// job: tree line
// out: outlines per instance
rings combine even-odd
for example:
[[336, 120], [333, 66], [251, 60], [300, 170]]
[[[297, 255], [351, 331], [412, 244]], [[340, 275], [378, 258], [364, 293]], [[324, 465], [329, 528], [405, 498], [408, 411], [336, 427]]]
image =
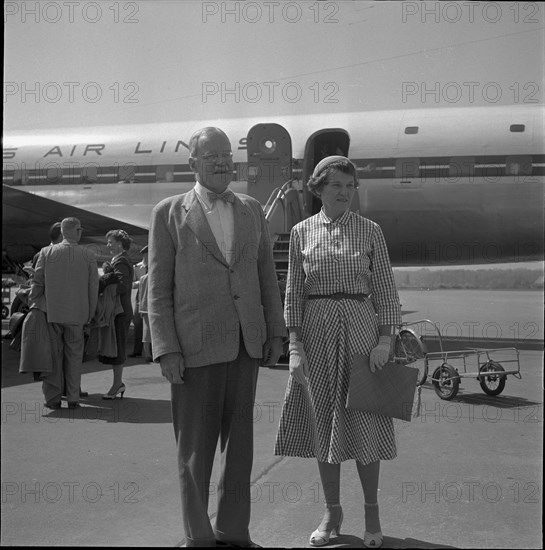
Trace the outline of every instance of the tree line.
[[541, 271], [524, 268], [502, 269], [481, 269], [471, 270], [462, 268], [458, 269], [432, 270], [427, 268], [411, 271], [400, 268], [394, 268], [394, 275], [397, 288], [461, 289], [543, 289], [543, 275]]

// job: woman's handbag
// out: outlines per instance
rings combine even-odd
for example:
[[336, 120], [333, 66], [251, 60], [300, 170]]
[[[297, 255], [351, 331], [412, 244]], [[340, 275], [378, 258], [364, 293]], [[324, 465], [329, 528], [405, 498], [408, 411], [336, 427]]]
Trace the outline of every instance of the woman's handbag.
[[418, 370], [398, 363], [388, 362], [380, 369], [376, 369], [374, 373], [370, 372], [368, 356], [356, 355], [353, 361], [346, 406], [351, 409], [374, 413], [407, 421], [411, 420], [418, 373]]

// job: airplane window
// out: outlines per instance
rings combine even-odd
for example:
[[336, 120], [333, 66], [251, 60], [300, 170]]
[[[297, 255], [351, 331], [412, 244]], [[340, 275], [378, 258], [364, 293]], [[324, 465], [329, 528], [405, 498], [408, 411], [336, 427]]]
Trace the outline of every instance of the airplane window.
[[475, 157], [454, 157], [450, 159], [449, 166], [449, 177], [451, 178], [473, 176], [475, 169]]
[[374, 162], [366, 162], [359, 170], [364, 178], [367, 177], [377, 177], [376, 172], [377, 174], [377, 164]]
[[134, 164], [126, 164], [119, 167], [119, 174], [118, 181], [125, 183], [132, 183], [135, 181], [136, 165]]
[[410, 126], [405, 128], [405, 134], [417, 134], [419, 129], [419, 127], [414, 126]]
[[156, 167], [156, 182], [170, 182], [174, 181], [174, 165], [161, 165]]
[[512, 124], [510, 127], [510, 132], [524, 132], [525, 130], [525, 125], [523, 124]]
[[506, 175], [512, 175], [516, 176], [521, 175], [532, 175], [532, 157], [529, 155], [516, 155], [512, 156], [508, 156], [506, 160]]
[[270, 154], [274, 152], [276, 149], [276, 143], [273, 139], [269, 138], [267, 139], [266, 139], [260, 143], [260, 149], [262, 153]]
[[[29, 185], [29, 175], [27, 170], [16, 169], [12, 174], [13, 176], [13, 180], [12, 185]], [[10, 173], [6, 171], [5, 175], [7, 180], [9, 179]]]
[[89, 166], [91, 167], [86, 167], [82, 170], [81, 179], [82, 183], [96, 183], [98, 179], [98, 170], [96, 166]]
[[403, 179], [414, 178], [419, 177], [420, 173], [420, 158], [400, 158], [396, 159], [395, 172], [395, 177]]
[[48, 167], [46, 170], [46, 184], [63, 184], [62, 173], [62, 169], [59, 167]]

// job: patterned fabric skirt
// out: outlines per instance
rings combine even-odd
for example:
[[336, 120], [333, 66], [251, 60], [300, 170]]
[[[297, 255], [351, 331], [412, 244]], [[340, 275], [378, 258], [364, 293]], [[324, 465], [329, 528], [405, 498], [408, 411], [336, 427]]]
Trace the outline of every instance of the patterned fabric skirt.
[[378, 341], [378, 328], [375, 311], [370, 301], [320, 299], [307, 301], [305, 308], [302, 330], [302, 338], [309, 365], [308, 389], [301, 385], [290, 376], [280, 419], [275, 448], [276, 455], [310, 458], [315, 457], [320, 461], [334, 464], [353, 459], [365, 465], [380, 460], [388, 460], [396, 457], [396, 444], [392, 418], [345, 408], [353, 356], [358, 353], [368, 355]]

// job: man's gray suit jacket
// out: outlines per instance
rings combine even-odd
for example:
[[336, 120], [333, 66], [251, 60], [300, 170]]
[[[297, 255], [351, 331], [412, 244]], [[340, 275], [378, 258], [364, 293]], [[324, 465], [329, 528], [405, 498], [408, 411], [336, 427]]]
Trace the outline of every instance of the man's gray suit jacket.
[[254, 198], [236, 193], [234, 204], [234, 257], [229, 265], [219, 248], [194, 190], [187, 193], [165, 199], [155, 206], [151, 217], [149, 249], [148, 306], [154, 360], [170, 352], [181, 352], [186, 367], [196, 367], [235, 360], [239, 352], [239, 338], [242, 333], [247, 353], [254, 358], [262, 358], [263, 345], [267, 338], [286, 335], [281, 299], [272, 254], [272, 244], [261, 205]]

